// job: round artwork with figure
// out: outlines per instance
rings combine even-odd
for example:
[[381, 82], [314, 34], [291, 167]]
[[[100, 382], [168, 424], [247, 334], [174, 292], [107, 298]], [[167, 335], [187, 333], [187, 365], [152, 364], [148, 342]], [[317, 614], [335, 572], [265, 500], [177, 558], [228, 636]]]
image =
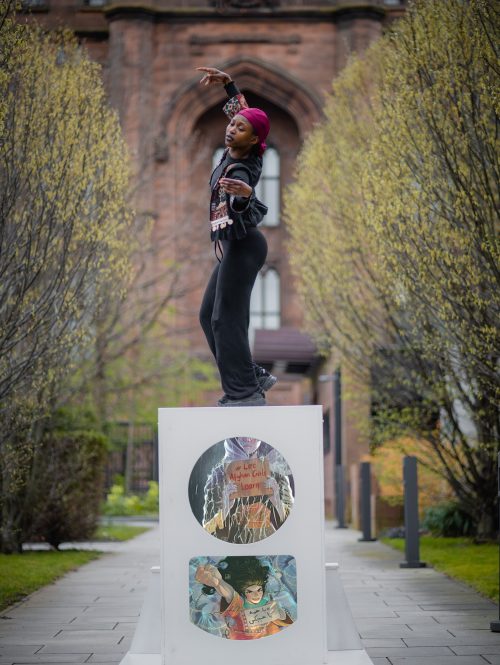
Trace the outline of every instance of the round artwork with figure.
[[296, 562], [294, 557], [289, 555], [270, 555], [266, 556], [237, 556], [217, 557], [207, 556], [192, 558], [189, 563], [189, 598], [191, 622], [201, 629], [213, 635], [232, 640], [253, 640], [278, 634], [297, 621], [297, 593]]
[[244, 436], [237, 436], [228, 438], [213, 445], [202, 454], [194, 466], [189, 481], [189, 500], [194, 516], [206, 531], [221, 540], [236, 544], [245, 544], [257, 542], [275, 533], [283, 524], [292, 510], [294, 499], [294, 481], [289, 465], [279, 451], [267, 443], [256, 438]]

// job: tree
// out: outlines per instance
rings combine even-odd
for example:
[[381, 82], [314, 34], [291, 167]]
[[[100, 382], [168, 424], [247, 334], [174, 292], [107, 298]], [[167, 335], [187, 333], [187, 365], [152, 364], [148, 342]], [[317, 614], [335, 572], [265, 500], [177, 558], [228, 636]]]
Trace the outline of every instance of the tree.
[[[301, 164], [309, 166], [317, 159], [317, 144], [332, 152], [319, 193], [301, 167], [296, 185], [291, 190], [288, 208], [293, 254], [303, 250], [306, 237], [313, 240], [303, 265], [295, 262], [313, 334], [341, 353], [344, 361], [370, 381], [373, 386], [378, 440], [408, 433], [425, 438], [440, 459], [440, 468], [464, 509], [476, 520], [479, 535], [492, 535], [496, 526], [496, 459], [500, 437], [498, 360], [500, 351], [498, 317], [500, 309], [498, 191], [499, 60], [497, 45], [500, 17], [491, 3], [481, 0], [443, 2], [429, 0], [411, 4], [405, 17], [368, 52], [363, 63], [354, 60], [336, 84], [327, 109], [327, 119], [306, 148]], [[321, 269], [312, 265], [318, 256], [315, 237], [320, 235], [304, 212], [318, 209], [317, 198], [323, 200], [322, 226], [331, 225], [318, 258], [329, 257], [328, 279], [320, 281]], [[372, 85], [357, 86], [363, 66], [368, 70]]]
[[130, 254], [133, 247], [128, 233], [133, 217], [126, 197], [129, 178], [128, 159], [117, 116], [106, 103], [98, 65], [90, 61], [69, 33], [45, 34], [37, 27], [17, 24], [8, 3], [2, 2], [0, 10], [0, 190], [0, 441], [2, 520], [1, 548], [5, 551], [18, 549], [23, 530], [20, 504], [43, 428], [43, 417], [49, 413], [62, 382], [82, 361], [94, 332], [94, 324], [104, 300], [120, 298], [130, 274]]
[[[202, 284], [206, 270], [210, 270], [213, 258], [211, 252], [197, 243], [198, 228], [192, 224], [192, 218], [202, 218], [206, 212], [203, 198], [195, 205], [180, 194], [175, 200], [179, 210], [186, 210], [186, 219], [179, 218], [175, 225], [164, 228], [147, 217], [147, 213], [136, 221], [133, 234], [137, 239], [132, 257], [133, 271], [124, 300], [109, 299], [96, 322], [93, 352], [85, 369], [86, 385], [79, 387], [80, 392], [91, 394], [102, 424], [116, 419], [132, 422], [137, 418], [156, 423], [158, 405], [176, 405], [197, 397], [204, 390], [216, 387], [213, 366], [194, 357], [183, 335], [192, 331], [181, 329], [177, 318], [188, 295]], [[210, 157], [208, 149], [200, 149], [200, 134], [194, 133], [185, 148], [193, 154], [190, 163], [193, 170], [206, 166]], [[146, 165], [153, 156], [144, 154], [145, 162], [138, 167], [133, 179], [139, 189], [149, 183], [144, 180]]]

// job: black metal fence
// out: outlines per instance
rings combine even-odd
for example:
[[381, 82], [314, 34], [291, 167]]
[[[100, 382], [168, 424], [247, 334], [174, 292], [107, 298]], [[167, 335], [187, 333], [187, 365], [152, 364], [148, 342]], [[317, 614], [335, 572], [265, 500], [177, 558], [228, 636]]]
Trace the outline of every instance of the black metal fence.
[[136, 493], [141, 493], [148, 490], [148, 482], [152, 480], [158, 481], [158, 444], [157, 433], [154, 427], [149, 424], [126, 422], [110, 423], [107, 431], [111, 444], [111, 449], [109, 453], [105, 477], [106, 491], [112, 486], [117, 476], [123, 476], [127, 492]]

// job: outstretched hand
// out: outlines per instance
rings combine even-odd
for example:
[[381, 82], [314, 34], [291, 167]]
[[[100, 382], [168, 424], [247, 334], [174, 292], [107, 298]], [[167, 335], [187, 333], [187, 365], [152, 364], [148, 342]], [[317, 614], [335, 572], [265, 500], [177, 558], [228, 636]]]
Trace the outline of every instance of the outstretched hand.
[[197, 67], [196, 70], [206, 72], [200, 81], [200, 83], [205, 85], [209, 85], [213, 83], [222, 83], [225, 85], [231, 81], [231, 77], [226, 73], [222, 71], [215, 68], [207, 67]]
[[206, 564], [198, 567], [195, 574], [195, 580], [204, 585], [213, 587], [217, 587], [220, 583], [222, 581], [222, 577], [219, 570], [214, 566], [210, 564]]
[[253, 191], [252, 187], [243, 181], [238, 179], [224, 178], [220, 178], [219, 182], [224, 191], [229, 195], [238, 196], [246, 198], [250, 197]]

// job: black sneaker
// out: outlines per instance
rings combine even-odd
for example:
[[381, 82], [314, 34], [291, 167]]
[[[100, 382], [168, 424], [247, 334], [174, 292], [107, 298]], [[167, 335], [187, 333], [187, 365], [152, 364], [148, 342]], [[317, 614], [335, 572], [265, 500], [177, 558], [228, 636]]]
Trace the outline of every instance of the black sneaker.
[[264, 396], [260, 390], [259, 390], [250, 395], [250, 396], [238, 399], [233, 399], [225, 395], [218, 401], [218, 406], [224, 407], [255, 406], [262, 406], [266, 405], [266, 401]]
[[262, 367], [255, 365], [254, 369], [255, 369], [256, 378], [259, 385], [260, 390], [265, 392], [272, 388], [277, 382], [277, 377], [273, 375], [266, 370]]

